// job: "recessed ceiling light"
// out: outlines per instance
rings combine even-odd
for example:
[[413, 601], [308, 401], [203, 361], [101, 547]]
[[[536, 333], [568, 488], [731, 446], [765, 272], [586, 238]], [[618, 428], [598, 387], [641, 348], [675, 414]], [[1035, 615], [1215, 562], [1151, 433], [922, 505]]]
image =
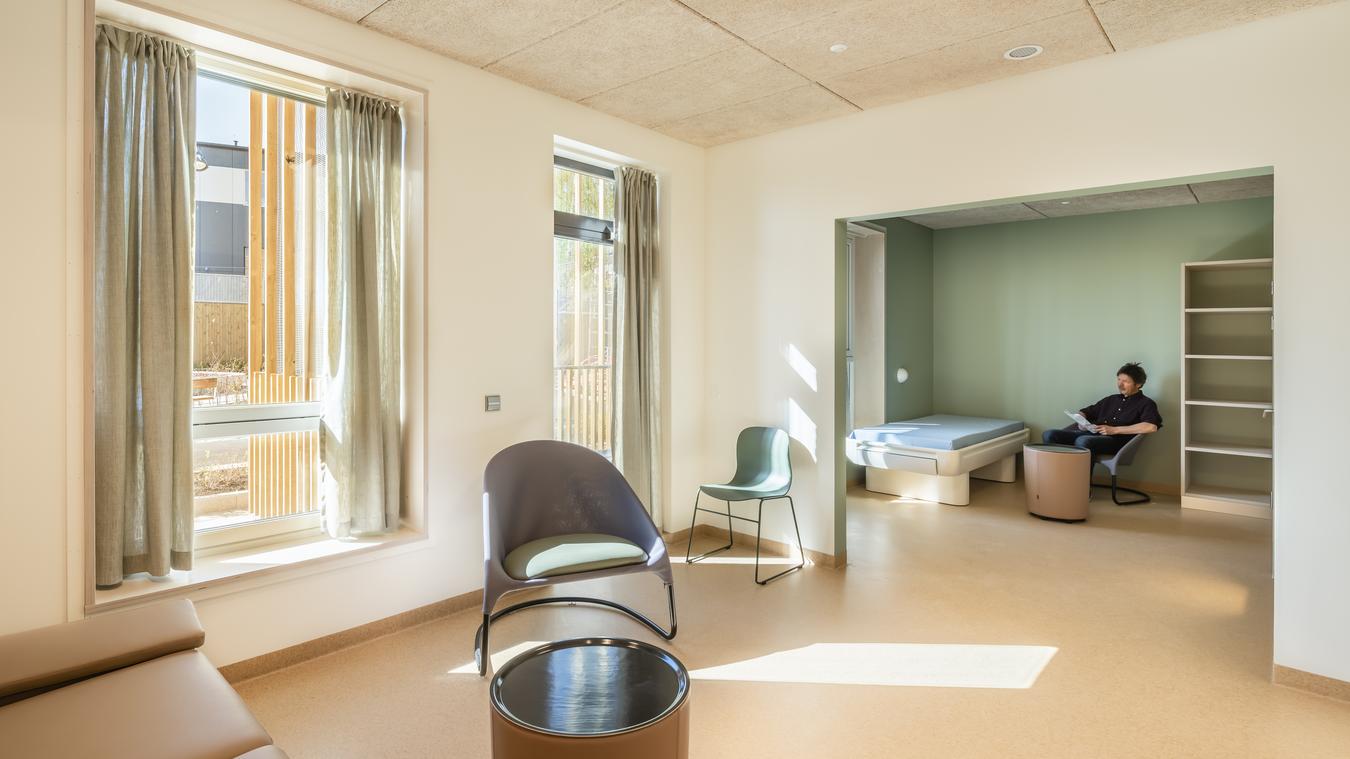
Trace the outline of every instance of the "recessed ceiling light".
[[1062, 205], [1067, 205], [1071, 203], [1071, 201], [1067, 200], [1063, 200], [1059, 202]]
[[847, 50], [848, 46], [841, 42], [833, 44], [829, 47], [829, 51], [836, 54], [841, 53]]
[[1003, 55], [1004, 58], [1010, 60], [1025, 60], [1037, 56], [1043, 52], [1044, 48], [1039, 45], [1032, 45], [1020, 45], [1006, 51]]

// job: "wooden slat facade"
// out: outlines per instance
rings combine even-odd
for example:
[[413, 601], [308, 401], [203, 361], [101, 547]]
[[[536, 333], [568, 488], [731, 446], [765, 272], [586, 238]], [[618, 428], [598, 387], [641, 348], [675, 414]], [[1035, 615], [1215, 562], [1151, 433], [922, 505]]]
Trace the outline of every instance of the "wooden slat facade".
[[263, 196], [263, 160], [262, 139], [263, 95], [253, 90], [250, 95], [249, 205], [249, 245], [247, 267], [249, 300], [248, 311], [249, 333], [249, 349], [248, 372], [263, 371], [263, 261], [265, 257], [263, 249], [263, 218], [260, 203]]
[[608, 452], [612, 450], [613, 403], [612, 398], [612, 371], [610, 366], [573, 366], [555, 368], [554, 438], [582, 445], [597, 451]]
[[[249, 346], [249, 404], [295, 403], [322, 400], [322, 380], [309, 360], [297, 358], [308, 355], [313, 323], [313, 226], [315, 201], [314, 158], [315, 109], [288, 99], [254, 92], [250, 101], [250, 163]], [[319, 444], [317, 431], [258, 435], [249, 439], [248, 468], [248, 499], [250, 512], [261, 518], [285, 517], [318, 509], [319, 502]], [[303, 141], [303, 153], [296, 154], [297, 133]], [[297, 207], [303, 197], [305, 211], [297, 215]], [[297, 332], [303, 318], [305, 330]]]

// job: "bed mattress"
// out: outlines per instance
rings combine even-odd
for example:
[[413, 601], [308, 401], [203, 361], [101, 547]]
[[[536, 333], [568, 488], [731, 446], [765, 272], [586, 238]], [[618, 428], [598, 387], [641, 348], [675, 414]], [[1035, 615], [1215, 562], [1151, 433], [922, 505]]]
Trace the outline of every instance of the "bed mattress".
[[957, 450], [1025, 429], [1025, 424], [1020, 421], [951, 415], [933, 415], [924, 417], [854, 430], [852, 437], [859, 442], [941, 450]]

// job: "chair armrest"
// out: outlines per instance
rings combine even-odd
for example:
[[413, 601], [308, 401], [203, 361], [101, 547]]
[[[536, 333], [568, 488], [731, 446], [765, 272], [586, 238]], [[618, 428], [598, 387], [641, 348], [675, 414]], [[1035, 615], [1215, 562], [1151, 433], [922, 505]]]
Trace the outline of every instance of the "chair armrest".
[[203, 643], [205, 634], [189, 599], [181, 599], [144, 606], [130, 611], [96, 616], [73, 622], [36, 629], [0, 637], [0, 704], [16, 701], [56, 687], [181, 651], [195, 649]]

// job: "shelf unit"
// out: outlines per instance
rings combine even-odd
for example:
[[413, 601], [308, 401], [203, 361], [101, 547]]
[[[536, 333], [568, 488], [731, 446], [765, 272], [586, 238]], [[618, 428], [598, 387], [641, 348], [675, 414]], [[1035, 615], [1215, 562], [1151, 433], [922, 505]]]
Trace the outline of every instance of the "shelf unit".
[[1270, 519], [1273, 510], [1271, 475], [1274, 456], [1271, 417], [1273, 413], [1273, 331], [1274, 327], [1273, 262], [1272, 258], [1193, 262], [1182, 265], [1182, 441], [1181, 464], [1183, 507]]

